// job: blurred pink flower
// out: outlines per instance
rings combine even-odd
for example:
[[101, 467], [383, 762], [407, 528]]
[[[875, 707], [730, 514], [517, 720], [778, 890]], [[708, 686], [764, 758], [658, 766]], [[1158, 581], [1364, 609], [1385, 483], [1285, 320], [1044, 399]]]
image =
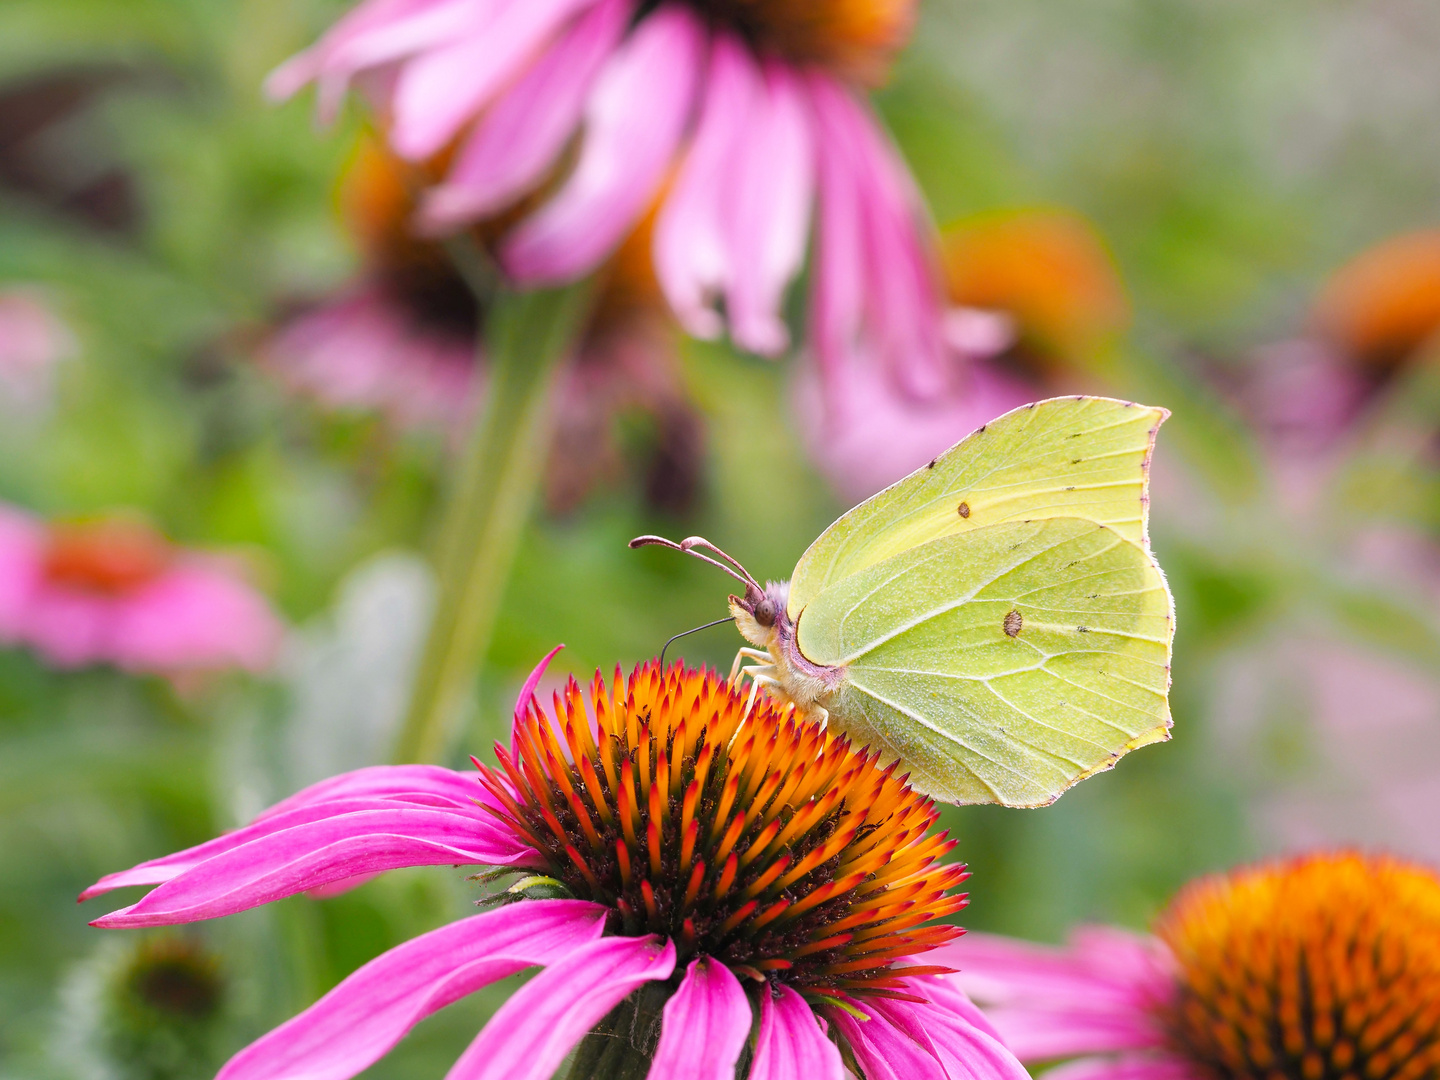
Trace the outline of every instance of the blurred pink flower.
[[824, 371], [845, 360], [883, 364], [911, 394], [935, 392], [942, 384], [939, 298], [921, 201], [900, 158], [862, 96], [862, 83], [876, 80], [914, 21], [914, 0], [767, 0], [726, 6], [629, 0], [366, 0], [338, 22], [315, 46], [283, 65], [269, 80], [269, 92], [282, 98], [315, 81], [322, 115], [333, 114], [352, 80], [359, 78], [380, 109], [394, 150], [415, 163], [449, 154], [442, 180], [425, 194], [419, 214], [436, 231], [495, 216], [542, 190], [546, 194], [498, 242], [499, 259], [513, 279], [528, 287], [574, 280], [597, 268], [659, 198], [653, 253], [661, 287], [684, 327], [697, 337], [716, 338], [727, 325], [736, 345], [769, 356], [790, 344], [782, 312], [785, 291], [804, 263], [815, 213], [816, 237], [811, 283], [810, 337]]
[[71, 331], [39, 294], [28, 289], [8, 288], [0, 291], [0, 406], [11, 405], [29, 410], [42, 405], [49, 396], [55, 365], [76, 352], [77, 344]]
[[1318, 1077], [1420, 1078], [1434, 1076], [1440, 1057], [1440, 880], [1432, 868], [1390, 857], [1342, 851], [1316, 853], [1200, 879], [1183, 889], [1158, 919], [1154, 937], [1105, 927], [1083, 927], [1064, 949], [976, 933], [942, 950], [943, 959], [961, 970], [953, 979], [978, 1002], [1009, 1048], [1025, 1062], [1061, 1062], [1044, 1075], [1062, 1080], [1207, 1080], [1219, 1077], [1265, 1077], [1269, 1080], [1314, 1080]]
[[[508, 747], [495, 747], [500, 764], [468, 775], [434, 766], [373, 767], [324, 780], [271, 808], [249, 825], [205, 844], [101, 878], [81, 899], [133, 885], [157, 886], [138, 901], [93, 921], [104, 928], [167, 925], [228, 915], [304, 891], [336, 890], [378, 872], [409, 866], [477, 864], [526, 872], [509, 891], [490, 894], [504, 904], [409, 940], [360, 968], [305, 1011], [237, 1053], [219, 1072], [219, 1080], [348, 1080], [378, 1061], [420, 1020], [464, 996], [527, 967], [543, 968], [503, 1004], [452, 1067], [450, 1080], [546, 1080], [578, 1044], [575, 1075], [609, 1075], [584, 1057], [599, 1042], [616, 1074], [670, 1080], [733, 1080], [748, 1047], [748, 1080], [845, 1080], [843, 1048], [871, 1080], [1029, 1080], [1023, 1068], [943, 969], [913, 962], [960, 931], [937, 920], [963, 907], [964, 867], [939, 861], [951, 846], [931, 829], [935, 809], [867, 751], [830, 732], [801, 739], [788, 715], [763, 696], [751, 710], [742, 691], [708, 671], [645, 664], [610, 684], [597, 672], [587, 702], [572, 679], [547, 715], [535, 697], [548, 656], [523, 686]], [[735, 795], [763, 745], [771, 798]]]
[[347, 291], [289, 320], [264, 348], [267, 365], [286, 386], [332, 410], [382, 414], [402, 429], [430, 428], [453, 432], [461, 430], [472, 412], [480, 369], [473, 335], [442, 327], [427, 326], [406, 310], [380, 282], [362, 281]]
[[[402, 430], [437, 430], [456, 442], [463, 438], [483, 392], [487, 360], [477, 342], [487, 313], [438, 241], [413, 234], [413, 172], [369, 137], [362, 140], [340, 188], [346, 227], [362, 249], [363, 266], [355, 281], [335, 296], [288, 319], [263, 347], [261, 361], [285, 386], [331, 410], [377, 413]], [[546, 503], [553, 513], [572, 511], [596, 486], [618, 480], [627, 470], [615, 422], [622, 414], [646, 415], [655, 436], [640, 467], [649, 504], [676, 514], [689, 510], [698, 492], [703, 451], [701, 421], [687, 398], [678, 369], [677, 336], [657, 290], [649, 250], [648, 218], [605, 264], [592, 316], [576, 352], [564, 368], [554, 400], [554, 431], [546, 477]], [[470, 234], [480, 243], [495, 223], [485, 222]]]
[[1079, 215], [1056, 209], [1023, 209], [989, 213], [947, 227], [940, 238], [949, 308], [944, 317], [944, 364], [933, 394], [918, 395], [879, 377], [862, 364], [832, 364], [828, 370], [801, 372], [795, 396], [797, 421], [811, 456], [842, 499], [860, 501], [927, 462], [982, 424], [1019, 405], [1054, 394], [1096, 389], [1097, 360], [1123, 334], [1131, 319], [1129, 301], [1113, 261], [1095, 229]]
[[[918, 400], [906, 396], [872, 366], [846, 365], [835, 370], [824, 385], [812, 365], [802, 369], [794, 386], [794, 410], [808, 453], [840, 497], [855, 504], [929, 462], [975, 429], [1008, 411], [1044, 395], [1018, 375], [993, 362], [992, 356], [955, 350], [951, 386], [938, 396]], [[1004, 317], [965, 310], [965, 321], [978, 327], [981, 319]], [[989, 345], [974, 334], [978, 346]]]
[[223, 560], [173, 547], [140, 522], [116, 518], [82, 524], [46, 523], [14, 507], [0, 504], [0, 643], [29, 646], [54, 668], [72, 668], [107, 662], [125, 670], [175, 676], [237, 667], [258, 672], [269, 666], [278, 646], [283, 627], [265, 600]]

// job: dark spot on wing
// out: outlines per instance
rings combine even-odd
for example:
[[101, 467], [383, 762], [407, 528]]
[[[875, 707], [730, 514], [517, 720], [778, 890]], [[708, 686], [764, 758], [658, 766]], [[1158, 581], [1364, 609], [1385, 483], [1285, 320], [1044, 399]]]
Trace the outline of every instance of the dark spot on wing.
[[1071, 492], [1075, 490], [1075, 487], [1072, 485], [1064, 488], [1065, 492]]
[[1077, 632], [1084, 633], [1089, 633], [1089, 628], [1083, 625], [1078, 625], [1076, 628]]
[[1083, 457], [1078, 459], [1072, 459], [1070, 463], [1073, 465], [1078, 465], [1083, 461]]
[[938, 459], [933, 459], [933, 457], [927, 465], [927, 469], [933, 469], [936, 465]]
[[958, 515], [963, 519], [968, 519], [971, 512], [968, 502], [963, 501], [958, 504], [957, 511]]
[[1006, 635], [1012, 638], [1017, 637], [1021, 632], [1023, 625], [1023, 621], [1020, 611], [1012, 609], [1005, 617], [1003, 623], [1003, 629]]

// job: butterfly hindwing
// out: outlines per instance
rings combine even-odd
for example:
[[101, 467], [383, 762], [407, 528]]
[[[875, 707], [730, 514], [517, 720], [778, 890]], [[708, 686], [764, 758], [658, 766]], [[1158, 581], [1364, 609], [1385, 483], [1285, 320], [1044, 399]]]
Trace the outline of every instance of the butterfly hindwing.
[[1078, 780], [1110, 766], [1131, 748], [1167, 738], [1170, 724], [1167, 697], [1173, 618], [1171, 599], [1160, 570], [1138, 538], [1081, 517], [1002, 522], [931, 540], [870, 564], [819, 591], [804, 609], [797, 628], [799, 651], [816, 663], [844, 669], [841, 687], [821, 700], [836, 727], [900, 760], [918, 789], [944, 801], [1029, 806], [1047, 804]]
[[1147, 470], [1157, 430], [1167, 411], [1102, 397], [1071, 397], [1046, 400], [1017, 409], [982, 427], [935, 460], [844, 514], [813, 543], [800, 560], [791, 581], [787, 610], [795, 619], [822, 589], [913, 547], [947, 536], [962, 534], [1000, 522], [1068, 516], [1103, 524], [1124, 538], [1147, 549]]

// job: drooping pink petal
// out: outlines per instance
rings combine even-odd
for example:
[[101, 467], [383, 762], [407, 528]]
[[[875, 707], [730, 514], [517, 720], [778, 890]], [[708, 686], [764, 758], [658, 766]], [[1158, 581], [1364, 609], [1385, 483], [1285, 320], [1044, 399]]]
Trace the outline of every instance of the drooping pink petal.
[[539, 705], [535, 700], [535, 692], [550, 662], [564, 648], [564, 644], [559, 644], [551, 649], [537, 664], [527, 678], [520, 691], [514, 713], [513, 721], [518, 724], [523, 721], [532, 704]]
[[761, 993], [761, 1020], [749, 1080], [843, 1080], [846, 1074], [838, 1049], [822, 1030], [821, 1021], [801, 995], [789, 987], [777, 986], [772, 993]]
[[501, 0], [492, 8], [488, 22], [467, 26], [464, 36], [407, 61], [400, 71], [393, 90], [390, 142], [398, 153], [417, 162], [437, 153], [507, 85], [521, 75], [568, 20], [597, 0]]
[[826, 1013], [849, 1045], [868, 1080], [950, 1080], [946, 1068], [927, 1039], [923, 1045], [905, 1032], [895, 1027], [873, 1001], [851, 1002], [870, 1018], [863, 1022], [846, 1011], [832, 1008]]
[[557, 962], [599, 937], [604, 928], [606, 908], [576, 900], [524, 901], [456, 922], [403, 943], [360, 968], [305, 1011], [240, 1051], [220, 1071], [216, 1080], [277, 1080], [302, 1077], [306, 1080], [347, 1080], [380, 1059], [421, 1019], [472, 992], [528, 966]]
[[795, 77], [783, 65], [772, 63], [761, 69], [748, 46], [731, 34], [721, 34], [712, 47], [703, 108], [693, 144], [657, 222], [654, 248], [657, 272], [671, 305], [689, 332], [702, 337], [717, 337], [723, 324], [714, 304], [723, 295], [734, 341], [751, 351], [774, 356], [788, 345], [788, 333], [779, 314], [784, 290], [804, 259], [813, 191], [813, 165], [808, 120]]
[[575, 170], [556, 195], [515, 229], [502, 246], [502, 262], [516, 280], [526, 284], [556, 283], [577, 278], [596, 266], [630, 230], [658, 190], [690, 116], [698, 77], [705, 31], [690, 11], [671, 3], [642, 20], [607, 63], [587, 101], [583, 140]]
[[[1029, 1080], [1029, 1075], [1014, 1053], [996, 1036], [987, 1022], [983, 1028], [972, 1024], [964, 1015], [941, 1008], [933, 1000], [926, 1004], [884, 999], [865, 1004], [873, 1017], [878, 1015], [943, 1065], [951, 1080]], [[915, 979], [911, 989], [919, 995], [926, 995], [938, 978]]]
[[359, 810], [270, 832], [190, 867], [161, 884], [135, 904], [97, 919], [91, 925], [107, 927], [167, 925], [223, 916], [350, 877], [409, 866], [481, 864], [502, 865], [522, 861], [528, 849], [518, 850], [513, 834], [497, 821], [486, 823], [475, 816], [446, 809], [387, 803], [383, 809]]
[[352, 77], [368, 69], [395, 62], [415, 52], [446, 42], [476, 26], [484, 25], [493, 9], [504, 0], [367, 0], [339, 20], [315, 45], [284, 63], [268, 77], [264, 90], [273, 99], [286, 99], [312, 80], [319, 83], [318, 112], [322, 121], [333, 120]]
[[733, 1080], [736, 1064], [749, 1035], [752, 1019], [749, 1001], [738, 980], [725, 965], [704, 956], [692, 961], [677, 991], [664, 1006], [662, 1029], [652, 1062], [651, 1075], [664, 1080]]
[[557, 42], [486, 112], [464, 144], [441, 184], [425, 194], [420, 216], [425, 227], [438, 230], [495, 213], [535, 186], [553, 165], [580, 122], [587, 95], [604, 62], [614, 50], [632, 14], [635, 0], [601, 0], [579, 17]]
[[669, 977], [675, 967], [675, 946], [652, 935], [645, 938], [607, 937], [580, 947], [530, 980], [502, 1006], [447, 1074], [446, 1080], [546, 1080], [580, 1039], [619, 1002], [644, 983]]
[[921, 200], [874, 114], [845, 87], [826, 74], [811, 71], [806, 81], [818, 159], [820, 219], [811, 310], [812, 338], [822, 367], [846, 359], [879, 364], [889, 370], [907, 392], [924, 396], [944, 387], [943, 318], [937, 271], [925, 246]]
[[734, 274], [726, 233], [726, 203], [733, 180], [733, 156], [747, 135], [763, 89], [760, 73], [747, 47], [731, 34], [720, 34], [711, 46], [703, 103], [694, 136], [675, 183], [657, 218], [653, 247], [656, 272], [669, 303], [684, 327], [694, 336], [709, 339], [720, 336], [724, 323], [713, 306]]
[[809, 122], [796, 78], [784, 65], [772, 61], [766, 65], [760, 108], [752, 120], [750, 134], [737, 149], [733, 201], [726, 227], [735, 272], [727, 288], [727, 312], [734, 342], [761, 355], [776, 355], [786, 348], [790, 338], [780, 313], [786, 287], [800, 268], [805, 255], [814, 187], [814, 170]]

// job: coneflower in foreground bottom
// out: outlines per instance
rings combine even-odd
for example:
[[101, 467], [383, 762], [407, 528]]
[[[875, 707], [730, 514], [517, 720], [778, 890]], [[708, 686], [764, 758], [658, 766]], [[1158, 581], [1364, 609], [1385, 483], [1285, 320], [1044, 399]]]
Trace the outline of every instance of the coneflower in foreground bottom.
[[291, 894], [402, 866], [471, 863], [507, 868], [527, 876], [493, 898], [507, 903], [416, 938], [362, 967], [309, 1009], [240, 1052], [221, 1071], [222, 1078], [345, 1080], [377, 1061], [422, 1017], [501, 977], [535, 964], [545, 968], [508, 1000], [451, 1069], [450, 1078], [547, 1078], [574, 1049], [573, 1077], [841, 1080], [846, 1066], [870, 1079], [1024, 1080], [1025, 1072], [942, 968], [914, 959], [961, 933], [935, 921], [961, 909], [964, 867], [938, 863], [954, 843], [931, 831], [937, 812], [870, 752], [793, 717], [762, 696], [747, 717], [745, 695], [711, 672], [646, 664], [608, 686], [597, 673], [586, 700], [573, 680], [547, 716], [532, 698], [543, 662], [522, 691], [510, 748], [496, 747], [502, 767], [468, 775], [427, 766], [379, 767], [335, 777], [285, 800], [247, 827], [196, 848], [102, 879], [86, 896], [129, 884], [158, 885], [137, 903], [96, 920], [98, 926], [145, 926], [225, 915]]
[[958, 981], [981, 1002], [1008, 1044], [1027, 1062], [1076, 1059], [1048, 1075], [1073, 1080], [1433, 1080], [1440, 1077], [1440, 879], [1434, 871], [1395, 859], [1347, 852], [1313, 855], [1200, 880], [1182, 892], [1158, 921], [1155, 939], [1090, 927], [1063, 950], [978, 935], [946, 950], [945, 959], [964, 970]]

